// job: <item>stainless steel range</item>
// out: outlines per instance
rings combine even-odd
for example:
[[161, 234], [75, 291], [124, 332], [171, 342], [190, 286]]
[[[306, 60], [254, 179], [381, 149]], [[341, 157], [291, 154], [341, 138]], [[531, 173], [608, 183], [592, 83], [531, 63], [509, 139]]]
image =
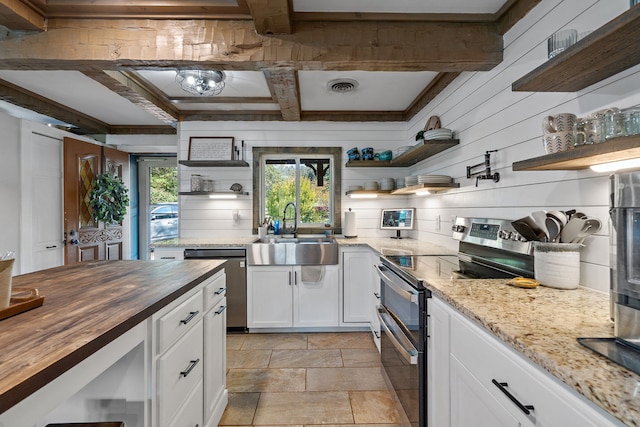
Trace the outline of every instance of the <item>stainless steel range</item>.
[[410, 426], [427, 427], [427, 338], [428, 300], [432, 293], [424, 286], [432, 280], [446, 278], [501, 278], [522, 276], [533, 277], [533, 259], [531, 243], [524, 240], [513, 228], [510, 220], [457, 217], [453, 226], [453, 238], [460, 241], [458, 255], [445, 254], [398, 253], [383, 255], [380, 259], [381, 263], [376, 267], [381, 284], [381, 304], [378, 311], [381, 328], [381, 359], [384, 371], [399, 407], [404, 413]]

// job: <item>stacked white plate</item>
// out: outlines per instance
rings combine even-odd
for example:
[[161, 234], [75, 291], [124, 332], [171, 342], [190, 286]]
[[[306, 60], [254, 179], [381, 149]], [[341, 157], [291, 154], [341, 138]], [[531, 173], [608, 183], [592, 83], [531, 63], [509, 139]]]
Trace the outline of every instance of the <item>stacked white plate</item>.
[[363, 187], [360, 185], [351, 185], [353, 186], [349, 186], [349, 191], [356, 191], [363, 190]]
[[392, 178], [382, 178], [380, 181], [380, 190], [387, 191], [396, 189], [395, 188], [395, 180]]
[[379, 188], [378, 182], [374, 181], [369, 182], [365, 183], [364, 188], [366, 190], [378, 190]]
[[453, 134], [453, 132], [449, 129], [443, 128], [439, 128], [441, 129], [435, 129], [427, 131], [424, 134], [424, 139], [427, 140], [438, 140], [451, 139]]
[[395, 150], [394, 155], [393, 157], [395, 158], [408, 151], [413, 147], [411, 146], [402, 146], [400, 147], [399, 147]]
[[403, 178], [397, 178], [396, 181], [396, 187], [397, 189], [404, 188], [405, 186], [405, 179]]
[[420, 175], [417, 177], [418, 183], [419, 184], [436, 184], [451, 183], [453, 179], [449, 176], [441, 175]]
[[410, 186], [417, 185], [418, 183], [418, 176], [412, 175], [410, 176], [406, 176], [405, 179], [405, 186]]

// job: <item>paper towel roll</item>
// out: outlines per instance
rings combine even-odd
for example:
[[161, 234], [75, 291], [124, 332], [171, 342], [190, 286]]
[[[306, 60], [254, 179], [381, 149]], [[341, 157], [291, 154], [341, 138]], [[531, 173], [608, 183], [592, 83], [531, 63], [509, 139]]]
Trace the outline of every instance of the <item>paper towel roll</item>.
[[356, 217], [356, 213], [351, 211], [349, 208], [349, 212], [345, 212], [344, 228], [343, 235], [348, 238], [358, 237], [357, 236]]

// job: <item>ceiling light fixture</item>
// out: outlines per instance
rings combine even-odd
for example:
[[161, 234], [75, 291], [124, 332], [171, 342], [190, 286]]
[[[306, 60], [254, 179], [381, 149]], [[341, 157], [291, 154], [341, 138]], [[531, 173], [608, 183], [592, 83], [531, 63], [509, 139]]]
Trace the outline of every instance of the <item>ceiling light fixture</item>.
[[619, 161], [601, 164], [593, 165], [589, 167], [594, 171], [602, 173], [603, 172], [614, 172], [621, 169], [637, 168], [640, 167], [640, 158], [636, 158], [634, 159], [630, 159]]
[[213, 96], [221, 93], [225, 86], [224, 80], [226, 76], [223, 71], [214, 70], [210, 71], [194, 70], [178, 70], [175, 79], [179, 86], [185, 91], [194, 95], [205, 96]]

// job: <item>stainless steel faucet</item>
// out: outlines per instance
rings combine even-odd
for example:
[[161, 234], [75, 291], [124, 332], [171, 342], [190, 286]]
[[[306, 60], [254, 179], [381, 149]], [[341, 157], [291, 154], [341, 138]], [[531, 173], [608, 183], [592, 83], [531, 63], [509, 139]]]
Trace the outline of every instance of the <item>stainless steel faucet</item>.
[[294, 234], [293, 235], [295, 238], [297, 234], [297, 211], [295, 203], [291, 202], [287, 203], [284, 209], [283, 216], [283, 229], [282, 233], [285, 234], [287, 233], [287, 229], [286, 225], [287, 219], [287, 211], [290, 206], [292, 206], [294, 210], [294, 224], [292, 228], [291, 229], [290, 234]]

